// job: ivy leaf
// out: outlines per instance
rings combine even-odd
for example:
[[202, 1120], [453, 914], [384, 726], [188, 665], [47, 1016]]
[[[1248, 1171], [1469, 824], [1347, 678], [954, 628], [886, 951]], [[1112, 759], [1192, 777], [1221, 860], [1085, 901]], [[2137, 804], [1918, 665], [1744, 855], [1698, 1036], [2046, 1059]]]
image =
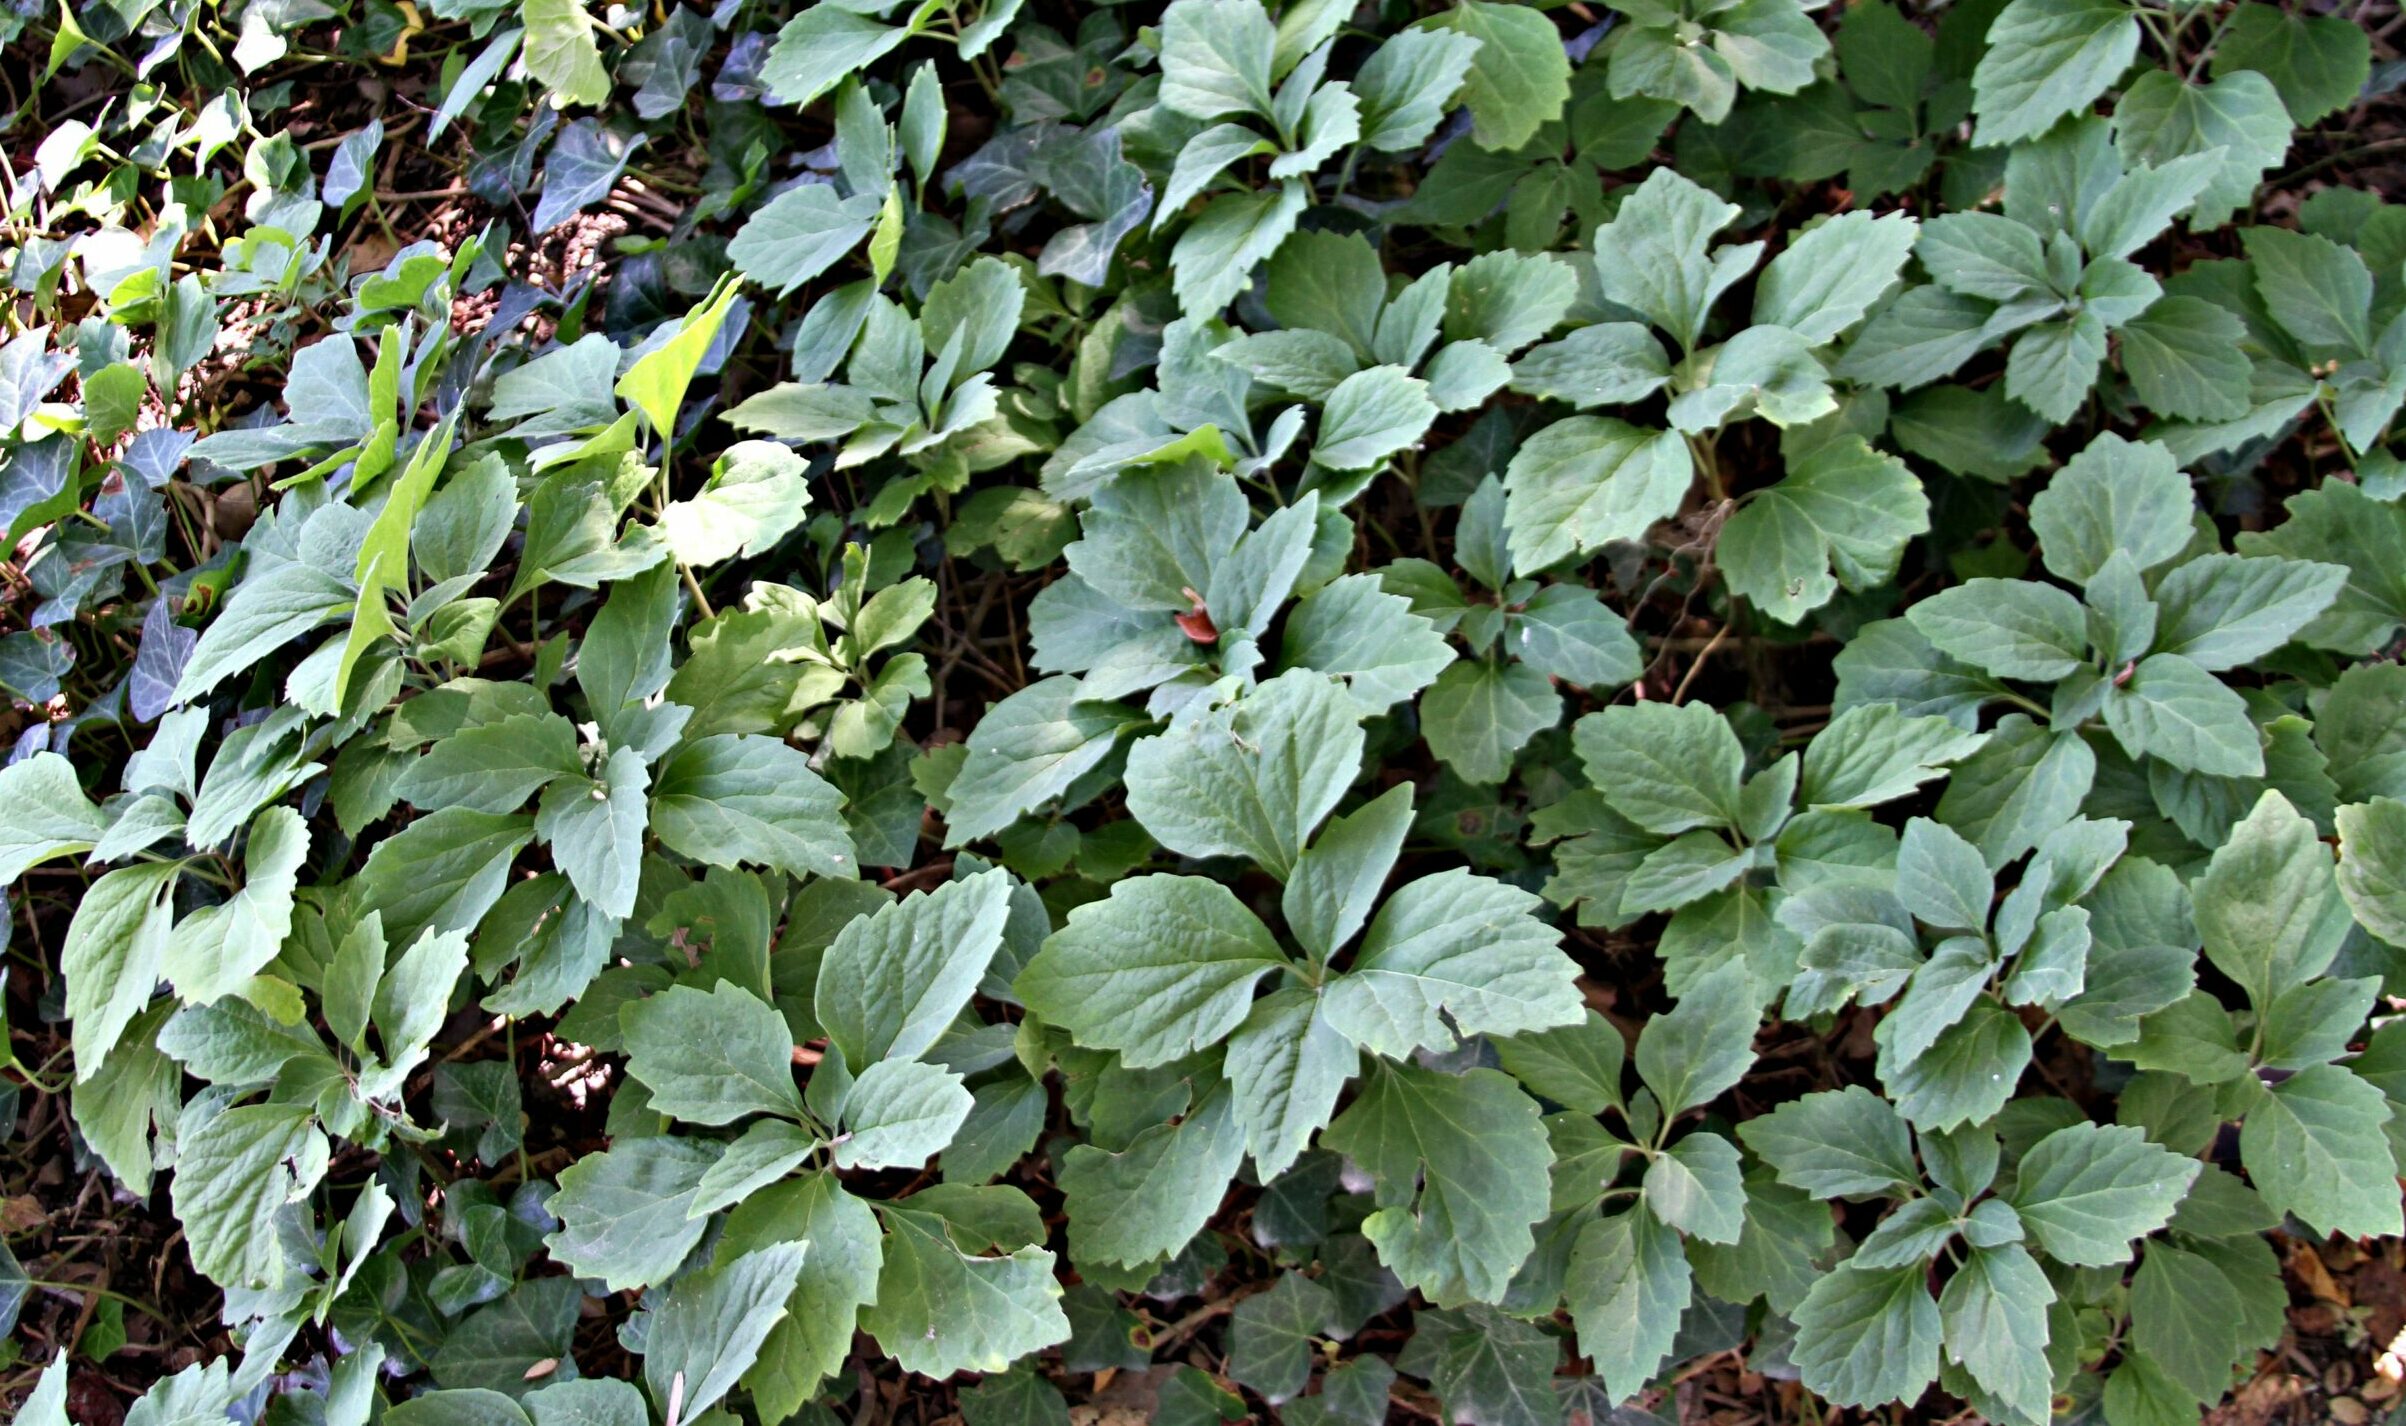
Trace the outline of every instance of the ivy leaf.
[[1546, 1170], [1553, 1157], [1535, 1104], [1505, 1074], [1477, 1068], [1457, 1077], [1406, 1065], [1381, 1066], [1372, 1072], [1355, 1102], [1323, 1133], [1323, 1145], [1349, 1156], [1374, 1178], [1377, 1209], [1363, 1224], [1363, 1231], [1378, 1248], [1380, 1259], [1405, 1282], [1440, 1304], [1499, 1300], [1535, 1242], [1533, 1227], [1547, 1212]]
[[1130, 1069], [1168, 1063], [1219, 1041], [1245, 1020], [1259, 976], [1289, 963], [1267, 931], [1223, 884], [1201, 877], [1150, 875], [1121, 880], [1106, 900], [1079, 907], [1021, 973], [1014, 988], [1029, 1008], [1070, 1030], [1082, 1044], [1119, 1051]]

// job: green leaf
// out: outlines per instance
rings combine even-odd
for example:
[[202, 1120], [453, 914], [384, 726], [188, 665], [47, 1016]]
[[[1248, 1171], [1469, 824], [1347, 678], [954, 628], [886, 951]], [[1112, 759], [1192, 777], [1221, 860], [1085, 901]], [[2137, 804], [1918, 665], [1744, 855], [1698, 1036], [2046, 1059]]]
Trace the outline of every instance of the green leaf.
[[0, 887], [15, 882], [29, 867], [49, 859], [90, 850], [108, 829], [109, 822], [84, 794], [71, 761], [55, 752], [40, 752], [0, 767]]
[[815, 1013], [849, 1066], [865, 1068], [885, 1059], [915, 1059], [925, 1054], [950, 1027], [984, 977], [1002, 943], [1010, 909], [1010, 877], [1001, 869], [993, 869], [947, 883], [930, 893], [918, 891], [847, 922], [828, 947], [818, 969]]
[[1798, 461], [1780, 483], [1754, 494], [1724, 524], [1717, 553], [1732, 589], [1775, 619], [1793, 623], [1834, 597], [1840, 587], [1859, 592], [1892, 580], [1908, 541], [1929, 529], [1927, 497], [1902, 460], [1874, 451], [1857, 437], [1824, 444]]
[[2266, 226], [2248, 228], [2242, 233], [2258, 294], [2271, 317], [2313, 357], [2355, 357], [2371, 352], [2370, 316], [2373, 287], [2371, 273], [2360, 254], [2319, 235]]
[[1971, 755], [1986, 741], [1983, 735], [1965, 732], [1945, 718], [1908, 716], [1889, 703], [1853, 706], [1840, 714], [1804, 748], [1798, 802], [1808, 808], [1866, 808], [1897, 800], [1942, 774], [1947, 765]]
[[[777, 195], [752, 214], [727, 247], [727, 258], [745, 277], [782, 295], [822, 274], [861, 245], [876, 225], [881, 200], [869, 194], [840, 199], [829, 184], [800, 184]], [[903, 31], [879, 26], [830, 4], [820, 4], [789, 22], [777, 50], [784, 51], [784, 39], [822, 15], [847, 27], [867, 26], [898, 41]], [[777, 65], [773, 57], [763, 76], [773, 78]], [[819, 83], [815, 73], [802, 82]]]
[[1412, 818], [1413, 794], [1409, 785], [1397, 785], [1350, 814], [1332, 819], [1300, 857], [1282, 896], [1282, 912], [1292, 933], [1308, 952], [1325, 961], [1363, 927], [1395, 863]]
[[1738, 1149], [1719, 1133], [1699, 1132], [1686, 1137], [1656, 1157], [1648, 1167], [1643, 1182], [1644, 1202], [1654, 1215], [1683, 1234], [1709, 1243], [1734, 1244], [1742, 1234], [1746, 1197]]
[[[1906, 214], [1846, 213], [1804, 231], [1764, 268], [1755, 288], [1753, 321], [1794, 330], [1816, 345], [1829, 343], [1862, 320], [1871, 307], [1896, 286], [1902, 269], [1914, 248], [1918, 227]], [[1861, 13], [1894, 13], [1870, 6]]]
[[1740, 786], [1745, 764], [1745, 752], [1722, 715], [1707, 705], [1647, 702], [1613, 706], [1581, 718], [1573, 728], [1573, 742], [1591, 781], [1614, 810], [1647, 831], [1668, 836], [1693, 828], [1730, 826], [1740, 821]]
[[1896, 1269], [1869, 1269], [1845, 1263], [1820, 1280], [1793, 1314], [1797, 1331], [1792, 1356], [1807, 1387], [1834, 1405], [1869, 1407], [1916, 1400], [1937, 1375], [1943, 1330], [1938, 1304], [1931, 1299], [1924, 1265], [1917, 1261]]
[[1177, 1124], [1157, 1124], [1138, 1134], [1121, 1153], [1110, 1153], [1090, 1144], [1075, 1145], [1063, 1156], [1060, 1174], [1073, 1261], [1137, 1266], [1167, 1258], [1184, 1248], [1218, 1207], [1246, 1152], [1244, 1136], [1233, 1130], [1230, 1091], [1217, 1086]]
[[2065, 677], [2084, 664], [2088, 647], [2087, 618], [2078, 600], [2061, 589], [2031, 581], [1981, 578], [1944, 590], [1910, 607], [1906, 619], [1941, 652], [1999, 677], [2051, 682]]
[[1536, 915], [1542, 900], [1516, 887], [1457, 869], [1418, 879], [1399, 889], [1379, 911], [1349, 969], [1327, 985], [1321, 1012], [1332, 1027], [1376, 1054], [1399, 1061], [1416, 1048], [1446, 1051], [1457, 1043], [1446, 1021], [1465, 1034], [1509, 1035], [1576, 1023], [1584, 1007], [1575, 985], [1576, 967], [1559, 949], [1559, 934]]
[[2179, 655], [2202, 668], [2219, 671], [2254, 661], [2280, 647], [2321, 614], [2339, 594], [2349, 572], [2342, 566], [2298, 560], [2254, 559], [2212, 553], [2180, 565], [2168, 573], [2154, 591], [2161, 615], [2154, 646], [2159, 651]]
[[1627, 1049], [1620, 1031], [1593, 1010], [1586, 1010], [1578, 1023], [1510, 1037], [1494, 1042], [1498, 1057], [1503, 1066], [1527, 1087], [1547, 1099], [1583, 1114], [1599, 1114], [1622, 1105], [1621, 1077]]
[[2061, 1128], [2032, 1146], [2019, 1163], [2016, 1186], [2009, 1199], [2039, 1247], [2061, 1263], [2112, 1268], [2130, 1261], [2133, 1241], [2163, 1227], [2197, 1176], [2201, 1165], [2148, 1141], [2139, 1128], [2081, 1123]]
[[2400, 1198], [2384, 1128], [2394, 1109], [2380, 1090], [2339, 1065], [2316, 1065], [2281, 1081], [2255, 1099], [2241, 1127], [2240, 1154], [2259, 1192], [2275, 1210], [2293, 1214], [2319, 1233], [2355, 1236], [2396, 1236], [2401, 1230]]
[[686, 565], [707, 566], [741, 555], [751, 557], [765, 552], [800, 522], [808, 497], [803, 460], [785, 447], [769, 441], [741, 441], [728, 448], [702, 490], [689, 499], [672, 502], [661, 510], [661, 525], [674, 560]]
[[2259, 775], [2264, 767], [2261, 742], [2242, 698], [2215, 676], [2180, 655], [2159, 653], [2148, 656], [2106, 696], [2105, 721], [2125, 751], [2135, 758], [2146, 755], [2175, 767], [2216, 776], [2239, 777]]
[[2218, 78], [2250, 70], [2264, 74], [2276, 89], [2291, 123], [2308, 126], [2355, 102], [2371, 75], [2371, 45], [2364, 29], [2341, 16], [2294, 14], [2275, 4], [2247, 3], [2235, 10], [2213, 52], [2210, 71]]
[[225, 1109], [197, 1125], [188, 1122], [182, 1127], [171, 1201], [195, 1269], [224, 1288], [277, 1288], [285, 1285], [287, 1262], [275, 1224], [281, 1208], [311, 1191], [327, 1165], [328, 1143], [305, 1105], [265, 1103]]
[[1121, 732], [1140, 720], [1121, 704], [1080, 700], [1078, 677], [1058, 674], [1027, 686], [991, 708], [969, 736], [967, 757], [948, 789], [947, 845], [953, 846], [1000, 831], [1025, 813], [1058, 796], [1107, 757]]
[[526, 28], [522, 59], [528, 73], [544, 84], [558, 107], [570, 104], [601, 105], [609, 99], [610, 81], [602, 66], [598, 45], [592, 33], [593, 23], [580, 0], [522, 0], [519, 12]]
[[1411, 29], [1388, 37], [1362, 66], [1351, 83], [1361, 106], [1361, 147], [1386, 152], [1406, 152], [1424, 143], [1439, 124], [1483, 46], [1474, 34]]
[[1893, 1107], [1870, 1090], [1858, 1085], [1811, 1094], [1738, 1126], [1739, 1137], [1777, 1172], [1780, 1181], [1820, 1199], [1889, 1194], [1920, 1182], [1908, 1129]]
[[1588, 1222], [1573, 1245], [1565, 1287], [1582, 1354], [1591, 1358], [1615, 1400], [1629, 1399], [1649, 1385], [1668, 1357], [1692, 1293], [1691, 1274], [1676, 1233], [1641, 1208]]
[[709, 1270], [680, 1278], [651, 1311], [644, 1341], [645, 1377], [656, 1400], [681, 1401], [686, 1412], [701, 1413], [717, 1403], [753, 1365], [765, 1340], [784, 1315], [805, 1262], [806, 1244], [791, 1242], [764, 1247]]
[[1740, 210], [1668, 167], [1661, 167], [1625, 197], [1613, 221], [1597, 230], [1596, 252], [1612, 256], [1597, 263], [1597, 275], [1607, 299], [1644, 315], [1654, 326], [1670, 333], [1684, 351], [1693, 351], [1715, 298], [1748, 273], [1761, 253], [1759, 243], [1707, 251], [1713, 234], [1737, 217]]
[[[1276, 251], [1293, 230], [1310, 194], [1304, 179], [1286, 179], [1275, 189], [1220, 196], [1211, 202], [1178, 239], [1170, 255], [1174, 289], [1182, 309], [1193, 317], [1217, 314], [1250, 283], [1254, 269]], [[1196, 0], [1200, 3], [1231, 6], [1252, 4], [1255, 0]]]
[[1652, 332], [1637, 322], [1607, 322], [1575, 329], [1560, 339], [1533, 347], [1511, 365], [1511, 387], [1516, 392], [1563, 401], [1580, 409], [1636, 403], [1669, 383], [1673, 372], [1670, 358]]
[[2336, 881], [2359, 926], [2394, 946], [2406, 946], [2406, 802], [2384, 796], [2363, 804], [2340, 808], [2335, 816], [2341, 845]]
[[687, 1213], [705, 1173], [717, 1156], [712, 1147], [678, 1137], [656, 1136], [624, 1140], [606, 1151], [584, 1155], [559, 1172], [559, 1191], [548, 1201], [547, 1210], [561, 1225], [544, 1240], [552, 1256], [580, 1276], [600, 1279], [611, 1292], [623, 1291], [667, 1280], [701, 1237], [708, 1223]]
[[1691, 455], [1676, 432], [1647, 430], [1605, 417], [1574, 417], [1548, 426], [1519, 445], [1504, 473], [1511, 555], [1517, 568], [1538, 571], [1611, 542], [1639, 540], [1658, 521], [1675, 514], [1695, 475]]
[[872, 1063], [859, 1075], [845, 1095], [843, 1114], [844, 1134], [833, 1144], [832, 1159], [839, 1170], [919, 1169], [952, 1141], [972, 1109], [973, 1097], [953, 1071], [915, 1060], [887, 1059]]
[[2087, 110], [2131, 64], [2137, 53], [2141, 26], [2129, 7], [2118, 0], [2011, 0], [1989, 29], [1986, 48], [1973, 75], [1974, 110], [1978, 117], [1977, 142], [1991, 147], [2037, 138], [2066, 115]]
[[1633, 1061], [1642, 1080], [1652, 1089], [1666, 1117], [1709, 1103], [1737, 1083], [1754, 1061], [1753, 1041], [1761, 1012], [1742, 964], [1733, 962], [1694, 980], [1673, 1010], [1650, 1019], [1638, 1040]]
[[1524, 6], [1470, 0], [1425, 22], [1430, 27], [1445, 27], [1479, 42], [1462, 85], [1462, 100], [1472, 115], [1474, 140], [1482, 149], [1513, 150], [1528, 142], [1542, 125], [1560, 117], [1569, 99], [1571, 68], [1560, 34], [1545, 13]]
[[2330, 608], [2300, 633], [2300, 640], [2314, 647], [2352, 653], [2368, 652], [2386, 642], [2406, 616], [2406, 506], [2373, 500], [2355, 485], [2334, 481], [2290, 499], [2286, 519], [2271, 532], [2246, 532], [2236, 539], [2241, 552], [2326, 560], [2349, 567], [2349, 581]]
[[1291, 873], [1305, 840], [1350, 786], [1359, 768], [1364, 739], [1352, 701], [1331, 677], [1308, 670], [1290, 670], [1239, 699], [1135, 744], [1129, 755], [1126, 780], [1129, 811], [1164, 845], [1187, 856], [1243, 856], [1283, 879]]
[[662, 844], [709, 866], [733, 867], [745, 863], [769, 866], [795, 876], [851, 877], [857, 870], [850, 835], [838, 813], [843, 797], [809, 766], [809, 757], [777, 738], [742, 734], [721, 734], [686, 742], [662, 766], [652, 792], [651, 825]]
[[1067, 1339], [1071, 1330], [1058, 1302], [1062, 1290], [1054, 1275], [1054, 1255], [1042, 1249], [1027, 1246], [1000, 1257], [971, 1256], [953, 1245], [944, 1218], [909, 1208], [907, 1200], [882, 1212], [889, 1231], [874, 1304], [861, 1311], [861, 1324], [904, 1370], [940, 1379], [962, 1370], [1001, 1372], [1015, 1359]]
[[697, 1125], [724, 1125], [756, 1112], [802, 1119], [802, 1101], [791, 1072], [792, 1037], [782, 1014], [732, 981], [722, 981], [707, 991], [680, 985], [623, 1007], [620, 1018], [630, 1074], [647, 1088], [652, 1109]]
[[1273, 114], [1270, 89], [1276, 32], [1259, 0], [1177, 0], [1163, 14], [1161, 25], [1161, 102], [1171, 110], [1199, 119], [1212, 119], [1228, 113], [1251, 113], [1265, 118]]
[[1353, 1103], [1323, 1134], [1323, 1144], [1360, 1164], [1374, 1179], [1377, 1210], [1363, 1223], [1363, 1232], [1377, 1246], [1380, 1259], [1405, 1282], [1440, 1304], [1499, 1300], [1534, 1243], [1533, 1227], [1547, 1212], [1546, 1170], [1552, 1159], [1536, 1104], [1500, 1072], [1477, 1068], [1457, 1077], [1403, 1064], [1376, 1068]]
[[2208, 961], [2245, 989], [2255, 1007], [2268, 1007], [2279, 990], [2310, 980], [2328, 968], [2349, 928], [2349, 912], [2335, 885], [2332, 859], [2311, 821], [2297, 812], [2279, 792], [2267, 791], [2241, 820], [2192, 886], [2196, 923]]
[[1330, 1024], [1315, 996], [1300, 989], [1277, 990], [1255, 1004], [1231, 1037], [1226, 1063], [1236, 1125], [1264, 1183], [1274, 1180], [1292, 1166], [1333, 1113], [1341, 1091], [1359, 1069], [1359, 1051]]
[[837, 86], [847, 76], [863, 72], [915, 32], [917, 26], [891, 26], [837, 3], [817, 3], [786, 22], [758, 75], [778, 103], [807, 106]]
[[555, 865], [568, 876], [580, 897], [608, 917], [623, 917], [633, 912], [642, 862], [649, 778], [642, 755], [632, 747], [613, 749], [600, 778], [570, 777], [553, 781], [545, 788], [535, 821], [536, 834], [550, 844]]
[[833, 1174], [821, 1172], [774, 1183], [749, 1195], [729, 1216], [716, 1253], [720, 1265], [776, 1243], [808, 1244], [797, 1284], [744, 1380], [763, 1416], [791, 1416], [851, 1354], [858, 1309], [876, 1298], [882, 1247], [876, 1216], [867, 1204], [843, 1191]]
[[2188, 220], [2193, 231], [2225, 225], [2237, 211], [2251, 206], [2256, 187], [2289, 151], [2292, 123], [2272, 82], [2263, 75], [2245, 70], [2224, 74], [2205, 84], [2188, 83], [2172, 72], [2150, 71], [2131, 84], [2116, 107], [2113, 121], [2117, 146], [2129, 164], [2164, 167], [2192, 155], [2201, 157], [2210, 172]]
[[149, 1003], [164, 961], [173, 918], [172, 891], [182, 868], [176, 863], [143, 863], [106, 873], [83, 893], [59, 957], [66, 984], [65, 1010], [72, 1021], [77, 1082], [90, 1081], [133, 1018]]
[[2250, 408], [2252, 365], [2241, 348], [2246, 336], [2245, 325], [2231, 311], [2199, 298], [2172, 295], [2154, 303], [2143, 315], [2120, 328], [2122, 365], [2141, 401], [2163, 416], [2198, 421], [2232, 420], [2245, 415]]
[[1020, 974], [1014, 988], [1031, 1010], [1066, 1028], [1081, 1045], [1118, 1051], [1129, 1069], [1166, 1064], [1217, 1042], [1246, 1020], [1259, 976], [1289, 963], [1267, 931], [1225, 885], [1207, 878], [1158, 874], [1126, 878], [1113, 885], [1109, 898], [1077, 908]]
[[521, 809], [527, 798], [555, 779], [582, 774], [574, 724], [557, 714], [520, 714], [473, 724], [434, 742], [424, 755], [409, 763], [394, 786], [398, 796], [426, 810], [460, 805], [486, 814], [505, 814]]
[[158, 967], [187, 1004], [206, 1003], [237, 992], [276, 957], [291, 930], [298, 873], [309, 852], [310, 834], [300, 815], [288, 807], [270, 807], [252, 822], [244, 852], [244, 886], [228, 900], [196, 911], [175, 926]]
[[355, 590], [311, 564], [281, 563], [254, 573], [241, 581], [195, 644], [170, 697], [171, 704], [184, 704], [207, 694], [231, 674], [253, 669], [260, 661], [303, 634], [350, 614], [356, 603]]
[[2047, 1355], [2050, 1334], [2048, 1308], [2057, 1295], [2039, 1265], [2019, 1243], [1972, 1248], [1941, 1294], [1939, 1305], [1948, 1362], [1963, 1366], [1982, 1388], [2027, 1421], [2044, 1422], [2052, 1416], [2053, 1374]]
[[1438, 407], [1428, 397], [1428, 383], [1410, 376], [1401, 366], [1374, 366], [1344, 377], [1325, 398], [1319, 437], [1312, 454], [1313, 463], [1328, 469], [1348, 472], [1380, 466], [1397, 453], [1415, 446], [1435, 419]]
[[1563, 700], [1545, 674], [1525, 664], [1468, 660], [1451, 663], [1423, 693], [1420, 703], [1421, 727], [1433, 755], [1466, 782], [1482, 785], [1500, 783], [1510, 775], [1517, 753], [1539, 734], [1555, 726], [1560, 720]]

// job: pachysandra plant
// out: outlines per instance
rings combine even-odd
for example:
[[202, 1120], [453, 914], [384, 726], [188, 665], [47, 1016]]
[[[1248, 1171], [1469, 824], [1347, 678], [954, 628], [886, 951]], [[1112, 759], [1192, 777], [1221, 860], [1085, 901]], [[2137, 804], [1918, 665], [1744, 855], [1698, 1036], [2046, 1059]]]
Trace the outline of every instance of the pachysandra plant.
[[218, 7], [67, 3], [52, 20], [0, 15], [22, 94], [0, 174], [0, 530], [2, 1102], [10, 1231], [0, 1257], [12, 1419], [412, 1426], [745, 1426], [901, 1419], [1048, 1426], [1131, 1408], [1169, 1422], [1543, 1426], [1681, 1409], [1693, 1380], [1771, 1420], [1854, 1413], [2139, 1426], [2198, 1420], [2257, 1377], [2328, 1415], [2380, 1347], [2288, 1307], [2397, 1248], [2406, 1157], [2406, 210], [2361, 182], [2396, 116], [2373, 18], [2271, 0], [1629, 1], [1598, 7], [1181, 0], [1115, 9], [826, 0], [773, 14], [536, 0]]

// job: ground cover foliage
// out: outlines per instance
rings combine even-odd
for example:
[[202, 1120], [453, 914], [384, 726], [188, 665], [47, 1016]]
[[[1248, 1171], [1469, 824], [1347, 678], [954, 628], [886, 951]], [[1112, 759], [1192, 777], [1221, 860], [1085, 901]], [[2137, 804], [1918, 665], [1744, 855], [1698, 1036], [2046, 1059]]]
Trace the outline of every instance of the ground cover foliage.
[[1165, 7], [831, 0], [589, 9], [573, 0], [74, 0], [9, 10], [0, 429], [8, 1151], [0, 1303], [17, 1421], [300, 1426], [1155, 1421], [1512, 1426], [1727, 1418], [2182, 1422], [2302, 1363], [2315, 1413], [2406, 1321], [2372, 1304], [2303, 1338], [2291, 1295], [2328, 1296], [2324, 1259], [2397, 1264], [2406, 1115], [2406, 611], [2406, 208], [2388, 204], [2389, 7], [2125, 0], [1619, 0], [1607, 6], [1174, 0]]

